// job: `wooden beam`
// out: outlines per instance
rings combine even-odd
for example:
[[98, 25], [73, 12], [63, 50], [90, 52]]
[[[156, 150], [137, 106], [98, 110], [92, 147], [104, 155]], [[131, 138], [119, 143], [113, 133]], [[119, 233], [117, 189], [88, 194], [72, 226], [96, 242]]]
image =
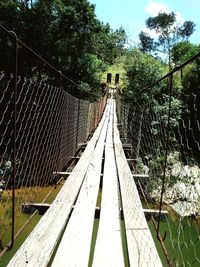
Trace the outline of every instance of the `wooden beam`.
[[134, 162], [132, 161], [137, 162], [137, 159], [131, 159], [127, 158], [127, 160], [126, 158], [127, 162]]
[[[152, 215], [156, 221], [157, 220], [159, 219], [159, 215], [160, 211], [159, 210], [149, 209], [143, 209], [143, 211], [147, 220], [150, 220], [151, 218]], [[166, 211], [161, 211], [161, 220], [166, 220], [166, 219], [168, 216], [168, 211], [164, 210]]]
[[68, 176], [73, 172], [54, 172], [54, 175], [62, 177], [63, 175], [63, 177]]
[[32, 214], [36, 211], [34, 210], [38, 210], [40, 215], [42, 215], [49, 209], [50, 205], [51, 204], [45, 203], [23, 203], [22, 205], [22, 209], [23, 213], [28, 214]]
[[132, 174], [133, 178], [138, 178], [136, 179], [145, 178], [145, 179], [150, 177], [149, 176], [148, 174]]
[[122, 147], [125, 148], [132, 148], [132, 144], [122, 144]]

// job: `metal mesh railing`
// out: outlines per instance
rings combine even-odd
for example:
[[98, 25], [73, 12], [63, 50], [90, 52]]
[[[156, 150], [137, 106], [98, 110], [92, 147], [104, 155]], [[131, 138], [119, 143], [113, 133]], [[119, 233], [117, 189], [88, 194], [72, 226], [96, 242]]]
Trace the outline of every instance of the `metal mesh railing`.
[[[119, 121], [123, 124], [124, 138], [124, 143], [133, 145], [129, 155], [133, 161], [132, 168], [134, 174], [142, 174], [137, 183], [143, 202], [144, 208], [158, 210], [157, 221], [156, 223], [153, 215], [153, 221], [156, 231], [152, 230], [157, 246], [160, 240], [166, 259], [161, 252], [161, 257], [164, 266], [200, 266], [200, 155], [200, 95], [198, 91], [198, 83], [195, 87], [193, 93], [188, 92], [184, 86], [184, 71], [182, 68], [187, 65], [186, 71], [196, 71], [198, 63], [194, 59], [180, 67], [183, 86], [182, 92], [177, 93], [174, 80], [175, 75], [178, 80], [179, 73], [176, 69], [163, 78], [168, 80], [166, 87], [169, 88], [169, 94], [162, 94], [158, 99], [151, 99], [145, 103], [138, 104], [137, 99], [128, 102], [118, 98], [118, 111]], [[149, 227], [153, 230], [152, 221], [149, 221]], [[164, 211], [168, 211], [168, 216], [165, 216]], [[151, 213], [149, 213], [149, 218], [152, 218]], [[162, 82], [162, 78], [158, 83]]]
[[[48, 198], [49, 194], [58, 182], [57, 172], [63, 170], [68, 162], [78, 149], [80, 143], [86, 142], [90, 134], [96, 127], [102, 115], [106, 102], [106, 95], [97, 102], [92, 103], [88, 101], [76, 98], [69, 94], [63, 90], [64, 83], [62, 79], [66, 78], [58, 71], [54, 69], [49, 70], [49, 66], [41, 58], [29, 51], [27, 47], [20, 43], [16, 36], [13, 36], [7, 33], [10, 38], [12, 52], [9, 55], [15, 64], [10, 68], [6, 67], [8, 62], [1, 62], [0, 77], [0, 252], [4, 253], [5, 251], [13, 246], [14, 240], [19, 234], [29, 219], [31, 215], [24, 214], [22, 207], [23, 203], [38, 203], [46, 201], [52, 201], [52, 198]], [[36, 56], [37, 60], [29, 60], [32, 62], [39, 62], [35, 69], [42, 65], [42, 70], [40, 74], [37, 72], [25, 77], [20, 68], [24, 66], [23, 53], [18, 54], [18, 50], [24, 50], [32, 58]], [[54, 191], [58, 192], [59, 186]], [[48, 72], [44, 72], [48, 66]], [[26, 67], [30, 63], [26, 62]], [[75, 86], [75, 82], [71, 85]]]

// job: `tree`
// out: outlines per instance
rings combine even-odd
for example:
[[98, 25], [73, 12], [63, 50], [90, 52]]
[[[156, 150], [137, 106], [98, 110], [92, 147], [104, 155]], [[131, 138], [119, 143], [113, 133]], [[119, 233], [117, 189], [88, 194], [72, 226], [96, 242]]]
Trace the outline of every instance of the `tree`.
[[139, 34], [141, 45], [141, 49], [146, 52], [155, 51], [153, 52], [158, 51], [163, 53], [168, 56], [167, 57], [169, 66], [169, 69], [171, 69], [172, 62], [171, 55], [171, 50], [173, 46], [179, 42], [181, 42], [188, 39], [194, 31], [195, 25], [193, 22], [189, 21], [185, 21], [180, 27], [177, 22], [175, 13], [173, 12], [172, 12], [168, 14], [164, 12], [160, 12], [157, 16], [153, 17], [149, 17], [146, 21], [146, 25], [148, 29], [153, 30], [155, 31], [158, 37], [157, 40], [152, 39], [149, 34], [142, 32]]
[[154, 44], [153, 42], [153, 38], [150, 37], [146, 32], [142, 31], [141, 32], [139, 35], [139, 37], [141, 44], [141, 51], [146, 52], [151, 52], [153, 49]]
[[[96, 18], [94, 5], [90, 4], [88, 0], [37, 0], [33, 1], [23, 0], [14, 0], [10, 1], [2, 0], [0, 3], [0, 23], [10, 30], [14, 31], [21, 40], [72, 80], [79, 84], [84, 83], [93, 88], [97, 88], [98, 78], [96, 74], [104, 68], [106, 64], [113, 63], [116, 57], [123, 52], [126, 35], [123, 28], [113, 31], [108, 24], [105, 25]], [[55, 73], [51, 72], [40, 60], [21, 46], [19, 48], [19, 60], [20, 68], [18, 68], [19, 74], [25, 76], [51, 77], [55, 76]], [[14, 39], [1, 30], [0, 35], [1, 45], [0, 58], [1, 70], [13, 71], [14, 57]], [[77, 96], [75, 88], [71, 83], [63, 79], [63, 84], [66, 89]], [[9, 63], [13, 60], [13, 64]]]
[[115, 46], [115, 52], [113, 56], [116, 58], [122, 56], [124, 54], [125, 50], [125, 45], [127, 40], [127, 36], [125, 31], [123, 27], [121, 26], [120, 28], [115, 30], [111, 35], [112, 40], [113, 39]]
[[150, 102], [158, 96], [159, 97], [162, 86], [162, 84], [159, 85], [147, 90], [143, 90], [147, 87], [152, 84], [162, 76], [165, 72], [165, 68], [163, 64], [150, 55], [143, 53], [137, 49], [132, 49], [129, 53], [126, 60], [125, 67], [127, 78], [127, 88], [124, 93], [128, 99], [137, 99], [137, 103], [143, 104], [146, 102]]
[[[182, 70], [182, 91], [185, 93], [192, 93], [196, 94], [199, 92], [200, 86], [200, 60], [197, 58], [195, 61], [188, 65], [184, 67], [184, 70]], [[172, 49], [171, 53], [173, 62], [177, 65], [179, 65], [188, 60], [192, 57], [198, 53], [199, 53], [200, 47], [199, 45], [195, 45], [187, 41], [185, 41], [175, 45]]]
[[106, 24], [99, 22], [99, 30], [92, 36], [93, 40], [92, 45], [93, 49], [93, 53], [98, 55], [98, 57], [102, 59], [110, 65], [112, 65], [117, 57], [121, 56], [126, 52], [125, 45], [127, 40], [127, 36], [125, 31], [122, 26], [118, 30], [113, 31], [108, 23]]
[[183, 41], [183, 42], [175, 44], [172, 48], [171, 53], [172, 58], [173, 62], [177, 65], [182, 63], [190, 58], [199, 52], [200, 47], [191, 43], [188, 41]]
[[[67, 76], [78, 84], [84, 83], [84, 88], [92, 87], [97, 87], [98, 79], [98, 73], [105, 68], [105, 64], [110, 64], [114, 62], [115, 58], [123, 53], [124, 47], [126, 40], [126, 34], [123, 28], [113, 31], [108, 24], [105, 25], [97, 20], [95, 13], [95, 6], [89, 3], [88, 0], [37, 0], [33, 1], [23, 0], [14, 0], [10, 1], [2, 0], [0, 3], [0, 23], [10, 30], [14, 31], [21, 40], [58, 69], [59, 69]], [[20, 66], [19, 71], [21, 75], [28, 76], [39, 75], [39, 79], [43, 76], [43, 72], [47, 77], [52, 77], [53, 73], [49, 69], [46, 75], [47, 68], [36, 57], [21, 46], [19, 52], [19, 62]], [[14, 51], [14, 39], [1, 31], [0, 39], [2, 42], [0, 54], [1, 70], [7, 68], [7, 72], [12, 72], [13, 66], [10, 61], [15, 59], [11, 51]], [[76, 95], [74, 86], [67, 81], [63, 80], [63, 84], [67, 90]]]

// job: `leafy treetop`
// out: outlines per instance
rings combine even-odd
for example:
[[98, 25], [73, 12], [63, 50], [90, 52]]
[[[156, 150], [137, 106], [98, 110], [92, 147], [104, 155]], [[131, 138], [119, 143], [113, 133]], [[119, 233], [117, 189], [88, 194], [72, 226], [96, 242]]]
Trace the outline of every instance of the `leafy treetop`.
[[172, 12], [168, 14], [164, 12], [160, 12], [157, 16], [153, 17], [149, 17], [146, 21], [146, 25], [148, 29], [153, 30], [157, 33], [157, 40], [153, 39], [149, 34], [143, 31], [139, 34], [141, 50], [144, 52], [154, 52], [156, 51], [164, 53], [167, 57], [169, 66], [170, 69], [172, 62], [171, 55], [171, 51], [174, 45], [178, 43], [188, 39], [193, 33], [195, 28], [195, 24], [190, 21], [184, 21], [183, 25], [179, 26], [177, 21], [176, 14]]
[[[10, 30], [14, 31], [21, 40], [58, 69], [59, 69], [67, 76], [78, 84], [84, 83], [84, 90], [90, 88], [94, 91], [98, 88], [98, 73], [104, 70], [107, 64], [112, 64], [117, 56], [124, 53], [124, 45], [126, 41], [126, 34], [123, 28], [113, 31], [108, 24], [103, 24], [96, 18], [95, 11], [95, 6], [89, 3], [88, 0], [37, 0], [33, 1], [23, 0], [11, 0], [13, 1], [2, 0], [0, 3], [0, 23]], [[39, 63], [38, 59], [20, 47], [19, 54], [20, 74], [29, 77], [37, 74], [41, 78], [46, 71], [44, 64]], [[1, 31], [0, 40], [2, 42], [0, 54], [0, 70], [12, 71], [12, 66], [11, 62], [14, 62], [14, 57], [12, 53], [14, 43], [8, 35]], [[65, 88], [72, 93], [76, 91], [72, 84], [66, 81], [63, 81]], [[53, 76], [53, 73], [48, 73], [48, 77]]]

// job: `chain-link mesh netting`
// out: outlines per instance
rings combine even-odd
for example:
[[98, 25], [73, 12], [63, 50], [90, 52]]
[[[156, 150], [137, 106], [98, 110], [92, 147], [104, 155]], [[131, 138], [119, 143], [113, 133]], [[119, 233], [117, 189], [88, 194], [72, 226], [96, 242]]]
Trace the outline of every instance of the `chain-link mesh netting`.
[[[129, 102], [118, 99], [118, 115], [119, 121], [123, 123], [123, 135], [125, 144], [131, 144], [129, 151], [129, 156], [132, 160], [132, 169], [134, 174], [142, 174], [139, 176], [135, 175], [139, 190], [148, 202], [143, 201], [144, 208], [149, 209], [158, 210], [162, 207], [162, 213], [156, 213], [147, 212], [147, 218], [150, 218], [152, 214], [159, 220], [156, 225], [163, 240], [164, 250], [166, 249], [172, 266], [200, 266], [200, 143], [200, 95], [197, 90], [193, 93], [188, 93], [184, 86], [181, 92], [177, 94], [175, 84], [172, 89], [172, 96], [164, 94], [158, 99], [153, 99], [143, 104], [133, 101]], [[151, 221], [149, 221], [149, 225], [152, 230], [159, 251], [161, 251], [156, 232]], [[166, 259], [160, 253], [164, 266], [167, 266]], [[168, 211], [167, 217], [163, 211]]]
[[[16, 188], [15, 193], [16, 202], [15, 217], [21, 216], [21, 203], [26, 202], [31, 203], [38, 202], [38, 197], [41, 201], [41, 193], [44, 187], [54, 185], [56, 181], [55, 172], [63, 169], [69, 160], [76, 152], [79, 144], [85, 142], [90, 132], [96, 127], [105, 106], [99, 104], [77, 99], [58, 88], [42, 82], [34, 81], [30, 79], [20, 78], [18, 82], [17, 113], [16, 124], [17, 128], [16, 143], [16, 167], [15, 184]], [[10, 229], [11, 219], [11, 203], [12, 195], [11, 190], [13, 186], [13, 154], [13, 91], [12, 87], [13, 81], [13, 76], [8, 77], [2, 74], [0, 82], [1, 105], [0, 107], [1, 119], [0, 123], [1, 127], [1, 155], [0, 168], [1, 198], [0, 202], [1, 212], [1, 216], [0, 220], [1, 226], [1, 241]], [[105, 104], [105, 100], [101, 101]], [[93, 112], [94, 108], [96, 112]]]
[[[48, 68], [43, 60], [28, 50], [26, 46], [20, 45], [13, 41], [12, 35], [8, 43], [7, 37], [1, 40], [1, 45], [4, 40], [7, 46], [11, 42], [10, 46], [12, 51], [9, 55], [12, 60], [11, 68], [6, 65], [10, 62], [1, 62], [0, 77], [0, 252], [12, 240], [17, 232], [26, 223], [29, 218], [29, 214], [24, 214], [22, 208], [22, 203], [39, 203], [45, 201], [52, 201], [52, 197], [47, 199], [48, 195], [57, 184], [58, 180], [57, 172], [63, 170], [72, 156], [74, 156], [79, 147], [79, 144], [84, 143], [88, 138], [90, 134], [96, 127], [100, 119], [104, 109], [106, 101], [106, 96], [99, 101], [91, 103], [85, 100], [75, 98], [63, 90], [64, 84], [63, 78], [59, 72]], [[29, 66], [32, 62], [38, 66], [34, 68]], [[19, 51], [18, 55], [15, 51], [16, 47]], [[59, 186], [54, 190], [58, 192]], [[17, 55], [17, 60], [13, 60]], [[24, 76], [30, 72], [30, 75]]]

